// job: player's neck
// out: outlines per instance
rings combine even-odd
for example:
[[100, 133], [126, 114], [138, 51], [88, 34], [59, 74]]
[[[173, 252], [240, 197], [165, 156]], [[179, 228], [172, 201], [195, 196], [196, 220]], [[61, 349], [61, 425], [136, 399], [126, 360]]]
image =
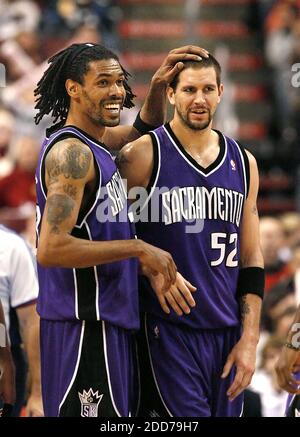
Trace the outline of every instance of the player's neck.
[[188, 150], [194, 150], [198, 152], [205, 151], [209, 145], [213, 142], [218, 141], [218, 136], [212, 129], [212, 121], [206, 129], [200, 130], [194, 130], [182, 123], [178, 120], [173, 119], [170, 123], [170, 126], [183, 147]]
[[69, 111], [68, 117], [67, 117], [65, 125], [72, 125], [82, 130], [88, 134], [90, 136], [94, 138], [98, 141], [101, 141], [102, 137], [103, 137], [105, 129], [105, 126], [97, 125], [92, 122], [89, 118], [79, 113]]

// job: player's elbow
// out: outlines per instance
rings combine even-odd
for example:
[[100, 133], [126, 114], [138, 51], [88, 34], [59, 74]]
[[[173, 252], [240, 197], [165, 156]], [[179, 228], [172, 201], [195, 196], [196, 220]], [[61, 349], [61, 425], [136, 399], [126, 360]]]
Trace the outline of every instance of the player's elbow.
[[51, 239], [49, 240], [51, 241], [43, 242], [41, 239], [38, 245], [37, 252], [37, 260], [40, 265], [44, 267], [59, 267], [61, 263], [60, 260], [60, 249], [55, 238]]
[[51, 267], [53, 266], [51, 258], [49, 255], [49, 251], [45, 248], [40, 245], [39, 245], [37, 249], [37, 260], [40, 265], [44, 267]]

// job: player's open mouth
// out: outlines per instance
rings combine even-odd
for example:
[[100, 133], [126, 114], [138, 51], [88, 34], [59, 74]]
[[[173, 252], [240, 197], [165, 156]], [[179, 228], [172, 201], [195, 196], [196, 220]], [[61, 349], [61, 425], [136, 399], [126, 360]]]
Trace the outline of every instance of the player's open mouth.
[[118, 114], [120, 110], [121, 106], [120, 104], [115, 103], [113, 104], [108, 104], [104, 105], [104, 108], [108, 111], [113, 114]]
[[208, 112], [206, 111], [208, 110], [201, 109], [203, 110], [197, 109], [199, 110], [193, 109], [195, 110], [190, 110], [190, 113], [198, 115], [202, 115]]

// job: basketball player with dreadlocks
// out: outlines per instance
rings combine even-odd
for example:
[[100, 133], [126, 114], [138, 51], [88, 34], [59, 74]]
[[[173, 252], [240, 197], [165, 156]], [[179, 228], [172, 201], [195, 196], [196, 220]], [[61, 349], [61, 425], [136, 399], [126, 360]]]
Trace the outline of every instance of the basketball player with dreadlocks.
[[[165, 292], [175, 281], [176, 267], [172, 258], [168, 253], [134, 238], [134, 232], [128, 219], [126, 195], [117, 169], [110, 153], [163, 121], [166, 86], [183, 66], [181, 61], [187, 59], [201, 60], [201, 56], [207, 57], [206, 51], [194, 46], [172, 50], [152, 78], [149, 94], [133, 126], [118, 126], [122, 107], [132, 108], [134, 96], [128, 83], [128, 74], [114, 53], [99, 45], [87, 44], [74, 44], [50, 58], [50, 65], [36, 87], [37, 107], [36, 124], [48, 113], [59, 123], [48, 129], [42, 148], [36, 175], [37, 183], [37, 221], [38, 249], [37, 253], [40, 293], [38, 301], [38, 311], [41, 317], [41, 351], [42, 387], [45, 416], [129, 416], [135, 414], [135, 353], [132, 333], [139, 328], [137, 282], [138, 260], [142, 269], [163, 275]], [[189, 299], [190, 290], [185, 287], [181, 295]], [[103, 219], [105, 210], [110, 217]]]

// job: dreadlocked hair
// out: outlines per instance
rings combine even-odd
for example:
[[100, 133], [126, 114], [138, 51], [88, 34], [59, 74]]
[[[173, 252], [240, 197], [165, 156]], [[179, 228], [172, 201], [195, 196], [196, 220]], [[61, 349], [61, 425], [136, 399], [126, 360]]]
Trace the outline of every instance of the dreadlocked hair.
[[[68, 78], [74, 80], [82, 85], [84, 81], [84, 76], [89, 69], [89, 62], [100, 60], [114, 59], [119, 62], [118, 56], [108, 49], [98, 44], [92, 44], [87, 43], [83, 44], [73, 44], [65, 49], [57, 53], [48, 60], [49, 66], [38, 83], [33, 95], [37, 98], [35, 107], [38, 111], [34, 119], [37, 125], [45, 115], [50, 113], [54, 119], [53, 124], [58, 120], [63, 121], [67, 118], [70, 102], [70, 97], [67, 92], [65, 87], [65, 83]], [[131, 75], [120, 65], [125, 78], [124, 83], [126, 94], [123, 106], [127, 108], [134, 107], [133, 100], [135, 96], [132, 91], [128, 83], [128, 79]]]

